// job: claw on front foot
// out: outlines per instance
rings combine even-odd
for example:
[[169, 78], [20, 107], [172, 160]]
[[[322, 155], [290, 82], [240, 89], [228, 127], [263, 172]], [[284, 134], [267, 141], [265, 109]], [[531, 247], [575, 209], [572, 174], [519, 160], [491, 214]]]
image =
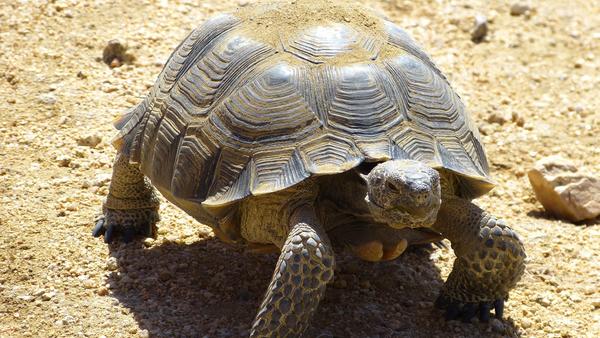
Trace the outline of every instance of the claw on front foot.
[[438, 309], [445, 310], [445, 316], [446, 320], [456, 320], [460, 319], [464, 322], [471, 322], [471, 320], [477, 316], [481, 322], [488, 322], [490, 318], [490, 310], [493, 308], [495, 312], [495, 318], [502, 319], [504, 310], [504, 299], [498, 299], [492, 302], [479, 302], [475, 303], [467, 302], [462, 302], [458, 300], [454, 300], [442, 294], [435, 300], [435, 305]]
[[146, 209], [118, 210], [108, 209], [104, 209], [104, 214], [98, 217], [92, 232], [92, 236], [97, 237], [104, 235], [104, 239], [105, 243], [111, 243], [117, 236], [123, 243], [128, 243], [136, 238], [155, 237], [156, 233], [156, 223], [159, 219], [157, 210], [148, 208]]
[[92, 236], [97, 238], [105, 233], [104, 222], [104, 216], [100, 216], [96, 221], [94, 229], [92, 231]]

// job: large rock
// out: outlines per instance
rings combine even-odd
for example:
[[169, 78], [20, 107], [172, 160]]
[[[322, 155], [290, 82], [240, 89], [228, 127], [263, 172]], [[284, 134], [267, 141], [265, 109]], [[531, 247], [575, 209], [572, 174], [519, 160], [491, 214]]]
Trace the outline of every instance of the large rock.
[[600, 215], [600, 179], [573, 164], [574, 163], [558, 156], [552, 156], [541, 159], [537, 162], [532, 170], [528, 171], [528, 176], [535, 192], [537, 198], [548, 212], [560, 218], [575, 222], [593, 219]]

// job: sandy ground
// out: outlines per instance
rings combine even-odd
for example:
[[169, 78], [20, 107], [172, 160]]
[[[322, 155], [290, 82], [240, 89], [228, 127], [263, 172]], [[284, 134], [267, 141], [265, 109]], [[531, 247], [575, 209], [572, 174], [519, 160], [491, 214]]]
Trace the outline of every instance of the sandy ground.
[[[89, 234], [106, 192], [113, 157], [111, 120], [142, 99], [174, 47], [191, 29], [211, 15], [235, 8], [246, 1], [52, 1], [0, 0], [0, 337], [15, 337], [238, 336], [246, 334], [274, 267], [276, 255], [252, 256], [219, 243], [210, 231], [166, 202], [162, 206], [158, 240], [109, 247]], [[369, 264], [341, 254], [334, 282], [308, 331], [308, 336], [404, 337], [491, 336], [556, 337], [600, 337], [600, 231], [597, 220], [579, 226], [549, 218], [535, 199], [525, 175], [536, 159], [557, 153], [600, 173], [600, 1], [553, 0], [534, 2], [528, 15], [510, 16], [508, 1], [366, 1], [405, 28], [424, 46], [468, 105], [480, 127], [498, 188], [477, 202], [505, 218], [522, 237], [528, 250], [528, 267], [525, 275], [511, 295], [503, 322], [493, 320], [491, 324], [446, 322], [431, 305], [451, 267], [453, 255], [449, 249], [413, 249], [391, 263]], [[113, 70], [101, 61], [103, 47], [113, 37], [127, 41], [136, 61]], [[491, 29], [485, 41], [477, 45], [469, 39], [475, 14], [487, 15]]]

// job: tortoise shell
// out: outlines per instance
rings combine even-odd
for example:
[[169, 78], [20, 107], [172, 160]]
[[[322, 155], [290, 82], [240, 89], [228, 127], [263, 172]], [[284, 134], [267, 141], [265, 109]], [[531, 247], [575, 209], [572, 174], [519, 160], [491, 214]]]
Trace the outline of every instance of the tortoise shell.
[[146, 99], [117, 122], [118, 134], [114, 142], [168, 198], [202, 221], [213, 224], [217, 211], [249, 196], [272, 193], [287, 188], [315, 175], [329, 175], [345, 172], [365, 162], [380, 162], [392, 159], [414, 159], [457, 174], [461, 196], [473, 198], [485, 193], [493, 187], [479, 134], [459, 97], [429, 58], [402, 29], [378, 15], [356, 6], [309, 3], [310, 7], [298, 1], [243, 8], [235, 13], [217, 16], [195, 29], [173, 52]]

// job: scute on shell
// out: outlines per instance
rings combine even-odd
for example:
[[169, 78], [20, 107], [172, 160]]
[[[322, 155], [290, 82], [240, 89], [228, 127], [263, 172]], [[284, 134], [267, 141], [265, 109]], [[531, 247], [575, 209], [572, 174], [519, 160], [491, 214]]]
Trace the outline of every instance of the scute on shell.
[[[293, 22], [294, 8], [303, 4], [284, 3], [247, 9], [237, 13], [217, 16], [194, 30], [172, 54], [148, 97], [117, 123], [120, 130], [115, 142], [135, 162], [140, 163], [142, 170], [161, 191], [166, 191], [184, 204], [197, 203], [208, 210], [227, 206], [248, 196], [275, 192], [296, 184], [314, 175], [336, 174], [349, 170], [365, 161], [374, 162], [405, 158], [420, 160], [434, 167], [449, 169], [459, 176], [461, 194], [467, 197], [477, 197], [494, 187], [488, 176], [488, 166], [478, 132], [460, 99], [430, 59], [402, 29], [367, 10], [351, 11], [343, 5], [321, 4], [323, 16], [315, 15], [303, 22]], [[355, 20], [331, 21], [349, 15]], [[253, 16], [243, 11], [256, 11]], [[263, 31], [255, 31], [262, 24]], [[297, 7], [296, 11], [310, 9]]]

